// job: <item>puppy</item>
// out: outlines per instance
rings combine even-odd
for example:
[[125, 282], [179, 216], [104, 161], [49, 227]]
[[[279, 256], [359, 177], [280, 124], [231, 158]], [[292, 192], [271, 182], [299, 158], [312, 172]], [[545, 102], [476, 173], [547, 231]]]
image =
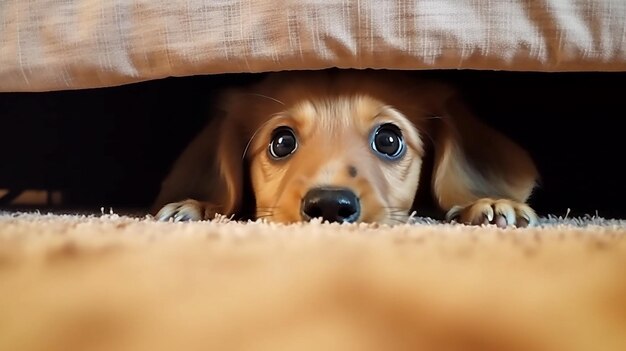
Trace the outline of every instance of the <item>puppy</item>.
[[[273, 222], [290, 223], [318, 218], [331, 222], [350, 222], [405, 223], [412, 212], [422, 213], [417, 194], [425, 189], [446, 220], [469, 224], [494, 224], [501, 227], [535, 225], [537, 215], [526, 203], [536, 183], [538, 172], [529, 155], [511, 140], [477, 120], [463, 103], [453, 88], [441, 82], [414, 79], [407, 72], [366, 70], [272, 72], [260, 82], [226, 92], [221, 100], [223, 113], [215, 116], [181, 155], [164, 181], [153, 210], [159, 220], [208, 220], [219, 214], [243, 218], [265, 219]], [[430, 157], [430, 167], [424, 161]]]

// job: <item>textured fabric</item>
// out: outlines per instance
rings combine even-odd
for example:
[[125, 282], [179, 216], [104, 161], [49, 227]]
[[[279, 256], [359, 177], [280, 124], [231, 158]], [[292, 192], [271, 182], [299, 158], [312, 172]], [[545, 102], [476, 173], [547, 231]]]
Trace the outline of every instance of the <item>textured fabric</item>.
[[319, 69], [328, 67], [410, 69], [455, 68], [554, 71], [609, 71], [626, 70], [626, 0], [365, 0], [355, 1], [305, 0], [133, 0], [8, 0], [0, 2], [0, 91], [35, 91], [107, 86], [171, 76], [234, 72], [253, 72], [295, 69]]
[[113, 350], [117, 351], [206, 350], [253, 350], [378, 351], [382, 350], [579, 351], [626, 351], [626, 222], [591, 219], [575, 222], [559, 220], [540, 228], [502, 230], [492, 227], [469, 227], [457, 225], [404, 225], [394, 226], [303, 224], [289, 226], [221, 221], [188, 223], [169, 223], [112, 215], [98, 217], [0, 214], [0, 350], [19, 351]]

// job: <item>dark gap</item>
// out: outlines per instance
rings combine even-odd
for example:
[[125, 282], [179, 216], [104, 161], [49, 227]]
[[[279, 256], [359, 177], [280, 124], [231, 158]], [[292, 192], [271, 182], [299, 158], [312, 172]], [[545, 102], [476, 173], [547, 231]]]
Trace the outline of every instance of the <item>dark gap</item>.
[[[158, 191], [159, 186], [169, 167], [188, 142], [210, 117], [216, 93], [222, 87], [258, 80], [262, 75], [250, 74], [225, 74], [221, 75], [170, 78], [108, 88], [40, 93], [0, 93], [0, 115], [3, 120], [0, 147], [0, 189], [14, 190], [33, 189], [62, 191], [64, 207], [100, 213], [100, 207], [117, 209], [128, 208], [147, 209]], [[526, 148], [536, 161], [542, 174], [542, 182], [530, 202], [540, 214], [565, 215], [569, 207], [572, 215], [597, 214], [605, 217], [626, 218], [624, 175], [623, 87], [626, 82], [626, 73], [546, 73], [487, 71], [442, 71], [426, 71], [419, 74], [445, 79], [457, 84], [471, 107], [478, 116], [497, 129], [501, 130]]]

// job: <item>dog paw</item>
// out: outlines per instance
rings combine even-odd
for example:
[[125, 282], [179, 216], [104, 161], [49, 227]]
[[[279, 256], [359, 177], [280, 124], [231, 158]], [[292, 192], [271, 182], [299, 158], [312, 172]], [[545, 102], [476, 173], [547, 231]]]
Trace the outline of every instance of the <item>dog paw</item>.
[[168, 221], [173, 220], [174, 222], [193, 221], [199, 221], [205, 219], [205, 207], [203, 203], [198, 201], [189, 199], [184, 201], [166, 204], [156, 215], [156, 219], [160, 221]]
[[504, 199], [496, 199], [484, 198], [466, 206], [454, 206], [446, 215], [446, 220], [449, 222], [455, 221], [459, 223], [475, 225], [487, 225], [492, 224], [504, 229], [509, 226], [522, 227], [533, 226], [537, 224], [537, 216], [533, 209], [526, 204]]

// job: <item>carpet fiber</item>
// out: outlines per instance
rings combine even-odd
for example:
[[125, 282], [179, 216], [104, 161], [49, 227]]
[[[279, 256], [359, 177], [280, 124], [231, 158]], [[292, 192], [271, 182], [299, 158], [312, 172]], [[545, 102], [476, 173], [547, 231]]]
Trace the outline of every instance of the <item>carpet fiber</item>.
[[538, 229], [503, 229], [443, 224], [419, 218], [412, 224], [394, 226], [317, 224], [283, 226], [257, 222], [237, 223], [224, 219], [195, 223], [158, 223], [150, 219], [111, 214], [99, 216], [0, 213], [0, 350], [134, 350], [560, 350], [626, 350], [626, 222], [592, 218], [572, 219], [546, 218]]

